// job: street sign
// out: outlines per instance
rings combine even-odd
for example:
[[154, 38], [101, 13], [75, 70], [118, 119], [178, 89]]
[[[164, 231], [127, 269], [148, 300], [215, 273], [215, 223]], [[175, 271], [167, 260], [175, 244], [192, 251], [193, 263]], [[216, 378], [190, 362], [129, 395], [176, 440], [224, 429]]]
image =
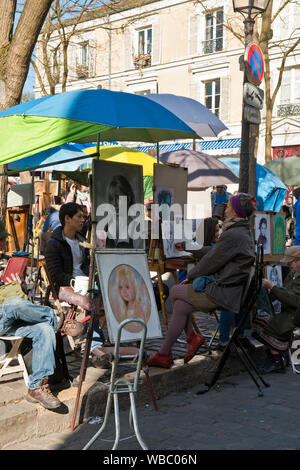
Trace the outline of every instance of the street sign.
[[257, 108], [253, 107], [254, 106], [245, 105], [244, 108], [244, 120], [248, 122], [248, 123], [255, 124], [259, 125], [261, 121], [260, 112]]
[[246, 82], [245, 84], [244, 82], [244, 95], [243, 95], [245, 103], [258, 109], [262, 109], [263, 108], [264, 96], [264, 91], [254, 85], [250, 83]]
[[263, 54], [258, 44], [252, 42], [246, 47], [245, 52], [244, 59], [246, 71], [247, 76], [249, 81], [255, 85], [259, 85], [262, 81], [264, 72], [264, 59]]

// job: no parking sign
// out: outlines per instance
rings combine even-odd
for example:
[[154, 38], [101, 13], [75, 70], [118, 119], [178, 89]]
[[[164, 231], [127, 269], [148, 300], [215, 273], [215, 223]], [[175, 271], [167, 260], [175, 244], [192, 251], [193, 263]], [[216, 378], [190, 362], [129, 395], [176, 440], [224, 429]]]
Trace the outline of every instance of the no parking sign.
[[260, 48], [257, 43], [251, 42], [246, 48], [244, 58], [247, 76], [249, 81], [255, 85], [259, 85], [262, 81], [264, 72], [264, 59], [263, 54]]

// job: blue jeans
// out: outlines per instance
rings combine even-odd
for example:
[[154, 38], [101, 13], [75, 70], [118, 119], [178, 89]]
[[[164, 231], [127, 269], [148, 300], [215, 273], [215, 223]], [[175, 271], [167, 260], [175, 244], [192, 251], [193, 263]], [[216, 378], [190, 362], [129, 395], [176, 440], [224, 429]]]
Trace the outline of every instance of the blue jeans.
[[90, 349], [91, 351], [96, 348], [101, 348], [103, 344], [101, 339], [100, 332], [100, 320], [96, 320], [94, 324], [93, 336], [92, 337], [91, 347]]
[[[224, 343], [228, 342], [230, 338], [230, 334], [231, 328], [234, 322], [235, 326], [237, 326], [241, 318], [241, 314], [234, 314], [233, 312], [224, 310], [220, 312], [220, 327], [219, 342]], [[240, 335], [243, 335], [244, 329], [244, 328], [240, 331]]]
[[54, 373], [55, 365], [55, 357], [56, 339], [55, 335], [57, 328], [57, 318], [53, 311], [50, 307], [37, 305], [33, 304], [27, 300], [17, 297], [12, 297], [5, 301], [0, 307], [0, 335], [15, 336], [22, 336], [32, 339], [33, 350], [32, 361], [32, 373], [29, 377], [29, 381], [28, 385], [30, 389], [34, 389], [39, 388], [42, 379]]

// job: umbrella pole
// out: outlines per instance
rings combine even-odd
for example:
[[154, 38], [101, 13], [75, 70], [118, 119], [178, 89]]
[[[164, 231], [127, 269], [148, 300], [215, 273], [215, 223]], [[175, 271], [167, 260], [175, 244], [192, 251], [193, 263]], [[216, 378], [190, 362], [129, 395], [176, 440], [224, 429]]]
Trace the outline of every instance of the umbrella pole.
[[158, 164], [159, 162], [159, 143], [157, 143], [156, 146], [157, 161]]
[[97, 159], [99, 159], [100, 155], [100, 134], [101, 133], [97, 134]]

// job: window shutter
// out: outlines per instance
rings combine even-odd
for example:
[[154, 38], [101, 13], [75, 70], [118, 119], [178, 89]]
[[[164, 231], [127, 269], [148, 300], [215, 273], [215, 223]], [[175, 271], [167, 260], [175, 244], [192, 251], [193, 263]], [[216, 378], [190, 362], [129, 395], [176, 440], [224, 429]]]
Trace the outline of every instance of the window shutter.
[[77, 44], [70, 43], [68, 49], [68, 67], [69, 65], [68, 79], [74, 80], [76, 78], [77, 80], [76, 69], [76, 64], [78, 59], [78, 55], [79, 45]]
[[189, 55], [197, 55], [199, 52], [199, 15], [192, 15], [190, 16], [189, 27]]
[[300, 68], [298, 67], [296, 67], [294, 73], [295, 73], [294, 90], [294, 99], [295, 103], [299, 103], [300, 101]]
[[221, 98], [220, 105], [220, 118], [224, 123], [228, 122], [230, 118], [229, 114], [230, 104], [230, 78], [228, 77], [223, 77], [221, 78], [220, 89], [220, 94]]
[[190, 91], [189, 89], [190, 94], [190, 98], [194, 99], [198, 101], [200, 101], [200, 87], [199, 83], [195, 81], [190, 83]]
[[281, 104], [286, 104], [290, 102], [291, 94], [291, 70], [287, 70], [285, 71], [284, 71], [282, 76], [281, 91], [281, 98], [280, 100]]
[[161, 61], [161, 27], [159, 23], [154, 23], [152, 26], [152, 44], [151, 63], [152, 65], [159, 64]]
[[89, 75], [90, 77], [94, 77], [96, 73], [96, 66], [95, 62], [96, 58], [96, 41], [94, 40], [90, 40], [88, 46], [88, 59], [89, 71]]
[[124, 33], [124, 70], [128, 70], [133, 68], [132, 53], [132, 40], [131, 29], [127, 28]]

